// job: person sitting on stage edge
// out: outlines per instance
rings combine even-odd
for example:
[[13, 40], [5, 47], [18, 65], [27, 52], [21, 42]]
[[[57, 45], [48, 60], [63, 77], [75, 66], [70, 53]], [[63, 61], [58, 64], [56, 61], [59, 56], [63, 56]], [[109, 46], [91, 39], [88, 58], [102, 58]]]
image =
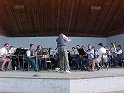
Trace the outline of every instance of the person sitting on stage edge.
[[68, 70], [70, 70], [68, 58], [68, 55], [66, 47], [66, 43], [70, 41], [71, 41], [71, 40], [67, 38], [64, 34], [60, 34], [57, 38], [56, 40], [57, 44], [58, 51], [60, 62], [60, 72], [65, 73], [63, 72], [70, 73], [72, 73]]
[[35, 54], [34, 48], [34, 44], [30, 44], [30, 48], [26, 51], [26, 56], [25, 60], [24, 58], [25, 62], [30, 62], [35, 72], [36, 70], [35, 57], [36, 57]]
[[2, 58], [2, 65], [1, 70], [4, 71], [5, 71], [5, 67], [4, 67], [7, 62], [8, 62], [8, 65], [7, 70], [10, 70], [11, 61], [10, 58], [11, 54], [8, 52], [9, 46], [9, 44], [7, 43], [5, 43], [3, 48], [0, 49], [0, 58]]

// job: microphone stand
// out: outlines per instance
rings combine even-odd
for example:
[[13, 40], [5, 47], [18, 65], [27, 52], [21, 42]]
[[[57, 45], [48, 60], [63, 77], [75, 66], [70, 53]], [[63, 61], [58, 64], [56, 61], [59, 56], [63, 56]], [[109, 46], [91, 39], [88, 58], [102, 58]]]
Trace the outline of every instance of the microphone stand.
[[37, 55], [37, 51], [35, 52], [36, 58], [36, 73], [32, 76], [36, 77], [40, 76], [38, 74], [38, 63], [37, 58], [38, 60]]

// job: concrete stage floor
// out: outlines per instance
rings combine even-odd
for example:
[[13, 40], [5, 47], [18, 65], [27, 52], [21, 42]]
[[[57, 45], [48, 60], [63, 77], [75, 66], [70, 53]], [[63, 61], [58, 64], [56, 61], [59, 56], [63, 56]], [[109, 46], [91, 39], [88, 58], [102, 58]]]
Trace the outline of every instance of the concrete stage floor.
[[[32, 78], [51, 79], [84, 79], [97, 78], [112, 77], [117, 77], [124, 76], [124, 68], [109, 68], [111, 69], [106, 70], [108, 69], [101, 69], [98, 71], [93, 72], [83, 71], [78, 71], [72, 70], [71, 73], [67, 74], [69, 73], [62, 73], [56, 72], [53, 70], [48, 71], [50, 72], [46, 71], [35, 72], [33, 71], [17, 71], [19, 70], [15, 71], [6, 71], [4, 72], [0, 71], [0, 78], [29, 78], [34, 79]], [[37, 75], [37, 77], [33, 76], [36, 75]]]

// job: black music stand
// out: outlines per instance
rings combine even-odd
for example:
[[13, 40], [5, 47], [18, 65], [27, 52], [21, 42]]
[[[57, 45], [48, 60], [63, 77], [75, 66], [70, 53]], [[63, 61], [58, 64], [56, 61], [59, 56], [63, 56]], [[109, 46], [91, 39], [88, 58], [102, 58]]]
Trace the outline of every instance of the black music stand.
[[18, 68], [20, 68], [19, 55], [24, 55], [26, 53], [27, 49], [25, 49], [17, 48], [14, 54], [15, 55], [17, 55], [18, 61]]
[[36, 58], [36, 73], [32, 76], [36, 77], [40, 76], [38, 74], [38, 66], [37, 55], [37, 51], [35, 52]]
[[[38, 69], [37, 65], [38, 67], [37, 55], [37, 51], [35, 52], [36, 58], [36, 73], [32, 76], [37, 77], [39, 76], [38, 73], [39, 72]], [[43, 51], [42, 53], [42, 57], [44, 55], [46, 55], [49, 53], [47, 51]]]
[[[46, 48], [45, 51], [42, 52], [42, 55], [45, 57], [45, 55], [49, 55], [49, 56], [46, 60], [46, 58], [43, 59], [45, 59], [48, 72], [49, 72], [49, 69], [51, 65], [50, 62], [51, 64], [50, 58], [50, 50], [53, 48]], [[47, 61], [47, 59], [48, 59], [48, 60]], [[49, 63], [49, 64], [48, 65], [48, 63]]]
[[15, 55], [22, 55], [26, 53], [27, 49], [23, 49], [17, 48], [14, 54]]

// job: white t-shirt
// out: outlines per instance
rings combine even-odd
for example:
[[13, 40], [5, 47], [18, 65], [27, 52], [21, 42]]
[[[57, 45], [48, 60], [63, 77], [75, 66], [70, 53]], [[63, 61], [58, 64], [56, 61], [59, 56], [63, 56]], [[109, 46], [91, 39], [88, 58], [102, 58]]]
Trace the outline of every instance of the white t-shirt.
[[106, 49], [104, 47], [100, 47], [102, 48], [98, 49], [98, 55], [100, 56], [104, 53], [106, 53]]
[[30, 55], [31, 57], [31, 53], [29, 49], [26, 53], [28, 58]]
[[101, 62], [102, 55], [105, 53], [106, 53], [106, 49], [103, 47], [99, 48], [101, 49], [98, 49], [97, 55], [98, 53], [98, 58], [96, 60], [99, 62]]
[[7, 49], [4, 47], [0, 49], [0, 57], [2, 57], [2, 55], [5, 55], [3, 54], [7, 55], [8, 53]]

